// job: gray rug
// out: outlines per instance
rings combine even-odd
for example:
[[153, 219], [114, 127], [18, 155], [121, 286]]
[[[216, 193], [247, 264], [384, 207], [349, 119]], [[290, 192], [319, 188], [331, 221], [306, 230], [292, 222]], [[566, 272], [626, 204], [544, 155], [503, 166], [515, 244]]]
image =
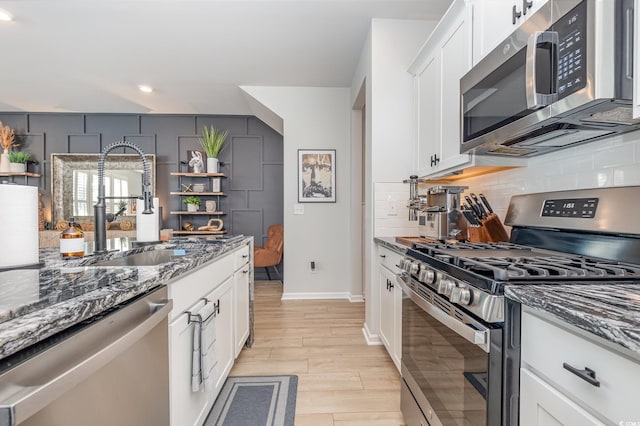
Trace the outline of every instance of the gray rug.
[[228, 377], [215, 402], [203, 426], [294, 426], [294, 419], [298, 378], [294, 375], [286, 375], [284, 376], [264, 376]]

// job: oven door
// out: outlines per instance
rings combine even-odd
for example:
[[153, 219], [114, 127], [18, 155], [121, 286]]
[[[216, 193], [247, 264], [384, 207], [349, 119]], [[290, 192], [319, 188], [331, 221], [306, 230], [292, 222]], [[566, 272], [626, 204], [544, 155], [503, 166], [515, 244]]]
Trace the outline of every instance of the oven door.
[[403, 290], [402, 313], [402, 368], [403, 384], [410, 392], [402, 392], [402, 408], [409, 426], [422, 424], [418, 421], [413, 422], [416, 404], [430, 425], [459, 425], [480, 426], [501, 424], [502, 398], [501, 386], [502, 372], [502, 358], [501, 354], [502, 330], [499, 326], [483, 323], [457, 308], [445, 299], [413, 279], [405, 272], [396, 278]]

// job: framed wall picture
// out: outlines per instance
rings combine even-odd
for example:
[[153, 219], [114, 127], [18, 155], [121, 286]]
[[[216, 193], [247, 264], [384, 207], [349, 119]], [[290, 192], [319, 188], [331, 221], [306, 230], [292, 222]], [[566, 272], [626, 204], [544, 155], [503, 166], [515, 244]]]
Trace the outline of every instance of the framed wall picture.
[[205, 161], [206, 157], [204, 151], [192, 150], [187, 150], [188, 172], [191, 173], [205, 173]]
[[336, 190], [335, 186], [336, 178], [336, 150], [298, 150], [298, 202], [336, 202]]

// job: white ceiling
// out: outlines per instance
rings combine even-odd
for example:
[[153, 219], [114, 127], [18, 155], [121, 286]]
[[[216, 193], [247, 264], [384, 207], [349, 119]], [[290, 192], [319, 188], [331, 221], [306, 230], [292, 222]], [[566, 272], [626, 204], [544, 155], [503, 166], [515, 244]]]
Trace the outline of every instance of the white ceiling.
[[[47, 111], [156, 113], [251, 114], [238, 85], [349, 87], [372, 18], [438, 20], [452, 0], [386, 0], [380, 1], [358, 0], [96, 0], [0, 0], [0, 7], [10, 12], [16, 19], [11, 22], [0, 22], [0, 36], [4, 53], [0, 58], [0, 111]], [[156, 91], [148, 95], [137, 90], [139, 84], [152, 85]]]

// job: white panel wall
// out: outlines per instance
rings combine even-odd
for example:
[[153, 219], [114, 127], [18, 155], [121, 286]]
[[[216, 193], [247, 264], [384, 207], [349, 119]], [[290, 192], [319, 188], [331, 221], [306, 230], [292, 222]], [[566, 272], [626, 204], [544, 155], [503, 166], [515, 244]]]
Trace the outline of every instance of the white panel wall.
[[397, 224], [404, 216], [399, 209], [397, 218], [380, 218], [375, 205], [375, 187], [377, 182], [394, 185], [392, 192], [401, 190], [397, 188], [412, 170], [413, 147], [412, 78], [406, 70], [420, 47], [438, 23], [433, 21], [388, 20], [374, 19], [354, 76], [351, 89], [352, 105], [356, 104], [361, 85], [366, 82], [365, 179], [365, 220], [363, 240], [364, 274], [366, 309], [365, 337], [371, 342], [378, 341], [377, 336], [379, 327], [378, 294], [372, 287], [377, 278], [377, 264], [371, 260], [376, 258], [376, 249], [372, 238], [390, 230], [380, 231], [393, 223], [393, 227], [411, 226], [407, 221], [402, 225]]
[[576, 189], [617, 186], [640, 185], [640, 131], [612, 138], [593, 142], [530, 159], [528, 167], [509, 170], [502, 172], [459, 181], [456, 183], [469, 186], [468, 192], [484, 193], [500, 217], [504, 219], [511, 196], [517, 194]]
[[[284, 227], [285, 231], [284, 254], [284, 298], [312, 298], [353, 297], [351, 293], [349, 252], [351, 195], [350, 190], [350, 172], [351, 154], [350, 147], [351, 127], [350, 88], [264, 87], [241, 87], [251, 96], [282, 118], [284, 126]], [[293, 210], [297, 200], [297, 149], [336, 149], [336, 203], [304, 203], [304, 215], [294, 215]], [[310, 272], [309, 264], [311, 260], [316, 261], [316, 272]]]

